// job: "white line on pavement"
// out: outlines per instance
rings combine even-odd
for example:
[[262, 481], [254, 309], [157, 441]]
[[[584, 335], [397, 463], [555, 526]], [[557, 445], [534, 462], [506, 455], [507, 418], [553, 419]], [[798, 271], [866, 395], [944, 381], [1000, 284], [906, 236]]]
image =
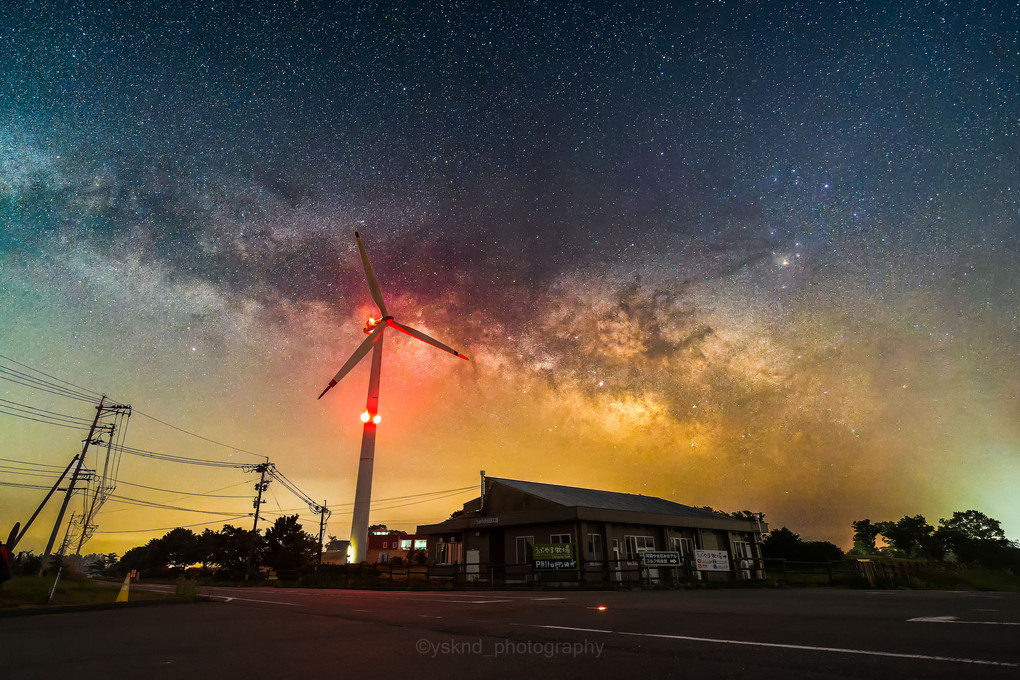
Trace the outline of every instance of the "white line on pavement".
[[567, 630], [594, 633], [604, 633], [631, 636], [724, 644], [828, 652], [933, 661], [965, 663], [971, 664], [1020, 668], [1020, 663], [915, 654], [814, 646], [778, 643], [773, 643], [739, 640], [731, 640], [677, 635], [615, 631], [547, 625], [534, 625], [538, 628]]
[[259, 600], [247, 598], [241, 598], [229, 596], [205, 595], [207, 597], [224, 600], [226, 602], [239, 601], [261, 603], [274, 604], [288, 606], [301, 606], [301, 604], [276, 601], [263, 600]]
[[907, 619], [908, 622], [943, 623], [967, 624], [986, 625], [1020, 625], [1020, 622], [983, 621], [971, 621], [961, 620], [955, 616], [936, 616], [934, 617], [919, 617]]

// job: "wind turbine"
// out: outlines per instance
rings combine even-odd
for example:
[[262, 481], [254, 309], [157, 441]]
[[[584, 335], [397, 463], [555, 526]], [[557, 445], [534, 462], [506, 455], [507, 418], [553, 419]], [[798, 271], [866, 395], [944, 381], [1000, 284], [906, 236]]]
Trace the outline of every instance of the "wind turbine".
[[391, 327], [444, 351], [466, 360], [467, 356], [413, 328], [399, 323], [389, 314], [379, 286], [359, 233], [355, 230], [355, 236], [370, 292], [381, 314], [381, 318], [369, 317], [363, 332], [369, 335], [354, 352], [318, 397], [320, 399], [355, 367], [372, 350], [372, 358], [366, 409], [361, 418], [364, 425], [351, 532], [351, 551], [354, 563], [365, 562], [367, 549], [367, 535], [371, 495], [376, 430], [381, 418], [378, 411], [380, 376], [384, 330]]

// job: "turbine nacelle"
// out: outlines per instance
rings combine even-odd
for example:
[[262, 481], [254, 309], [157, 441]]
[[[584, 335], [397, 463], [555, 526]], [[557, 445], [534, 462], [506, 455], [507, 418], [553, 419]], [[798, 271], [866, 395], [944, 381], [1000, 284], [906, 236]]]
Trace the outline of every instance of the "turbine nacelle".
[[377, 327], [382, 324], [388, 324], [386, 323], [394, 317], [391, 317], [378, 318], [371, 316], [366, 320], [366, 324], [363, 330], [365, 334], [370, 334]]
[[318, 397], [320, 399], [362, 360], [367, 355], [386, 328], [391, 327], [428, 344], [466, 360], [468, 357], [422, 332], [398, 322], [389, 314], [379, 285], [358, 232], [354, 232], [363, 264], [370, 294], [381, 312], [381, 317], [369, 316], [363, 330], [368, 336], [354, 352]]

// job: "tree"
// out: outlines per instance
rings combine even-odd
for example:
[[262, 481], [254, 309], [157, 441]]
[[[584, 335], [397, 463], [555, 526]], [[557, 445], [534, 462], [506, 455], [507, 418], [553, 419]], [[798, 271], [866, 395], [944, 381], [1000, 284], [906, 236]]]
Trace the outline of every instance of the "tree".
[[945, 551], [950, 552], [960, 561], [978, 564], [992, 568], [1003, 568], [1017, 563], [1017, 549], [1006, 537], [998, 521], [978, 511], [969, 510], [961, 512], [954, 512], [951, 518], [939, 520], [939, 527], [935, 534], [936, 541]]
[[782, 558], [795, 561], [834, 561], [842, 559], [844, 553], [837, 545], [824, 541], [803, 541], [800, 536], [785, 527], [772, 530], [764, 540], [762, 546], [763, 557], [770, 558]]
[[784, 526], [773, 530], [767, 535], [762, 544], [762, 557], [777, 558], [796, 559], [796, 555], [802, 541], [801, 537]]
[[890, 545], [895, 556], [910, 558], [942, 558], [933, 535], [934, 529], [926, 520], [923, 515], [918, 514], [912, 517], [905, 516], [896, 522], [884, 521], [876, 524], [880, 534]]
[[[215, 541], [209, 556], [209, 563], [218, 565], [235, 577], [243, 575], [246, 569], [247, 561], [253, 538], [253, 532], [228, 525], [224, 525], [223, 529], [215, 536]], [[256, 531], [254, 535], [255, 543], [255, 552], [253, 560], [253, 566], [257, 567], [262, 564], [265, 542], [261, 535]]]
[[877, 551], [876, 544], [876, 540], [880, 532], [880, 527], [869, 519], [863, 519], [852, 522], [852, 526], [854, 530], [853, 540], [854, 542], [853, 547], [850, 552], [857, 555], [874, 555]]
[[202, 560], [202, 556], [199, 547], [199, 538], [191, 529], [181, 528], [175, 528], [159, 539], [160, 547], [160, 556], [165, 566], [178, 569], [182, 569]]
[[318, 548], [318, 542], [316, 538], [304, 532], [298, 521], [298, 515], [279, 517], [271, 528], [266, 531], [265, 538], [265, 554], [264, 563], [278, 572], [296, 570], [309, 564], [317, 554]]

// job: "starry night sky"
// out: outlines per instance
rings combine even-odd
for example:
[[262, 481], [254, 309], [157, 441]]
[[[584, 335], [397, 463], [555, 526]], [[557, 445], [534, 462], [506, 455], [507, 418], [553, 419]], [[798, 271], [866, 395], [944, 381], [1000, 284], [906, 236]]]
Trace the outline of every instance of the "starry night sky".
[[[392, 314], [472, 357], [468, 364], [395, 333], [387, 334], [374, 496], [386, 498], [475, 485], [480, 468], [491, 475], [656, 495], [687, 504], [764, 511], [769, 523], [849, 547], [850, 521], [924, 514], [930, 522], [971, 507], [1001, 520], [1008, 536], [1020, 535], [1020, 505], [1012, 488], [1020, 475], [1020, 10], [1013, 2], [577, 2], [281, 3], [12, 2], [0, 9], [0, 353], [212, 439], [269, 456], [307, 494], [339, 504], [353, 501], [368, 361], [319, 402], [314, 399], [361, 339], [364, 319], [374, 310], [351, 232], [360, 230]], [[85, 435], [0, 415], [0, 456], [64, 466]], [[246, 495], [252, 478], [126, 458], [120, 479], [202, 492], [234, 483]], [[134, 416], [128, 445], [190, 456], [258, 462]], [[445, 518], [470, 492], [372, 515], [403, 530]], [[201, 517], [126, 511], [111, 504], [100, 529], [129, 531], [202, 521]], [[34, 509], [39, 490], [0, 489], [4, 525]], [[88, 406], [46, 401], [0, 383], [1, 396], [91, 417]], [[99, 533], [89, 548], [120, 550], [147, 541], [147, 533]], [[191, 500], [190, 507], [250, 511], [250, 501]], [[332, 518], [329, 532], [346, 538], [350, 514]], [[38, 551], [49, 526], [26, 539]], [[296, 507], [282, 494], [272, 511]]]

